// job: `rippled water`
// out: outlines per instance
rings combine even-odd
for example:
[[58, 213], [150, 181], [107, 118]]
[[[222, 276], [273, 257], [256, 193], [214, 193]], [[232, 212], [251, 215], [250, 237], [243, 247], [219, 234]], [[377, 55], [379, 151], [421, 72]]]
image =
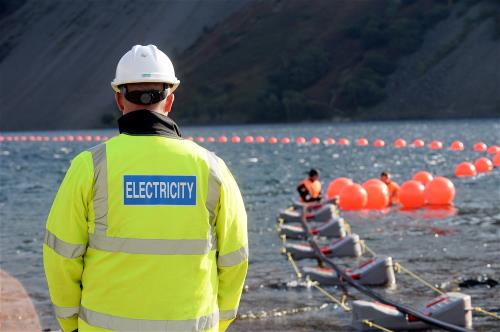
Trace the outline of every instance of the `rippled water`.
[[[294, 188], [310, 167], [319, 168], [325, 185], [334, 177], [348, 176], [359, 182], [378, 175], [383, 170], [389, 170], [400, 184], [419, 169], [452, 178], [457, 189], [456, 214], [451, 216], [441, 215], [436, 211], [422, 210], [412, 213], [402, 213], [396, 210], [386, 214], [371, 213], [345, 214], [353, 229], [378, 253], [391, 256], [430, 281], [451, 290], [457, 287], [460, 278], [476, 278], [484, 273], [496, 280], [500, 280], [500, 169], [471, 179], [453, 179], [454, 165], [465, 160], [473, 160], [486, 154], [472, 151], [472, 144], [478, 141], [500, 145], [500, 120], [480, 121], [366, 123], [326, 125], [239, 126], [235, 127], [193, 127], [185, 129], [185, 135], [201, 136], [238, 135], [290, 136], [346, 137], [353, 141], [362, 136], [371, 140], [382, 137], [388, 144], [385, 148], [332, 146], [204, 143], [207, 147], [226, 160], [241, 186], [248, 212], [251, 256], [246, 291], [243, 295], [240, 307], [241, 318], [233, 324], [233, 330], [264, 331], [350, 331], [351, 315], [334, 306], [318, 291], [296, 283], [292, 267], [280, 253], [281, 244], [275, 230], [275, 219], [278, 209], [286, 207], [295, 194]], [[41, 249], [45, 220], [56, 192], [72, 157], [93, 144], [81, 142], [3, 142], [0, 146], [0, 183], [1, 267], [19, 279], [27, 289], [36, 306], [44, 328], [57, 329], [57, 324], [53, 318], [43, 272]], [[435, 296], [432, 292], [405, 275], [397, 275], [398, 287], [393, 290], [378, 289], [384, 294], [408, 304], [417, 306]], [[442, 140], [446, 148], [456, 138], [466, 143], [466, 150], [461, 152], [410, 148], [394, 149], [389, 144], [398, 136], [410, 141], [417, 138]], [[461, 290], [472, 296], [473, 305], [500, 312], [500, 287], [491, 288], [478, 287]], [[478, 331], [494, 331], [500, 328], [495, 321], [476, 315], [473, 324]], [[358, 262], [351, 259], [338, 260], [348, 267]], [[112, 131], [100, 131], [95, 133], [113, 135]], [[338, 289], [328, 288], [334, 294], [342, 294]], [[312, 260], [299, 265], [315, 265]], [[354, 296], [363, 297], [353, 291]]]

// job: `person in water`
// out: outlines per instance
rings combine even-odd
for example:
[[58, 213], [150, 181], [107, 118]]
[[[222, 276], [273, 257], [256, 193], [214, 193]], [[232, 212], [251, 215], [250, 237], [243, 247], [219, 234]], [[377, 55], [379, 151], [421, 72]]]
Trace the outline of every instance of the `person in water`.
[[391, 180], [391, 176], [388, 172], [384, 171], [385, 172], [382, 172], [380, 176], [380, 180], [386, 184], [388, 188], [389, 194], [389, 204], [392, 205], [399, 203], [399, 185], [395, 182]]
[[303, 180], [303, 181], [298, 184], [297, 191], [299, 192], [300, 198], [302, 202], [317, 202], [322, 199], [321, 192], [322, 186], [319, 180], [319, 172], [315, 169], [311, 169], [308, 174], [308, 177]]

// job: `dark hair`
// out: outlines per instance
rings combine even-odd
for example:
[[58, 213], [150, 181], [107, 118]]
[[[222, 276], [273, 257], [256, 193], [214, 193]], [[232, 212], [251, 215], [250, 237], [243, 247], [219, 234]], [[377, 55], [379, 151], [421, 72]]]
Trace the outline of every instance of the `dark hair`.
[[389, 173], [387, 171], [383, 171], [380, 175], [380, 177], [389, 177]]
[[319, 176], [319, 172], [315, 169], [311, 169], [308, 174], [310, 176], [308, 177]]

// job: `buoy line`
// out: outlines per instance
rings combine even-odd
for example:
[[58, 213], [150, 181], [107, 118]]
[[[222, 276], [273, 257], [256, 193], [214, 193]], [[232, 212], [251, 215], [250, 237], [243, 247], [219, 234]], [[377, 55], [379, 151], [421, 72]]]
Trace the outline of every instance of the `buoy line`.
[[[347, 273], [349, 269], [344, 271], [331, 260], [325, 253], [325, 247], [320, 248], [315, 238], [315, 235], [328, 235], [318, 233], [318, 229], [324, 229], [327, 227], [321, 227], [311, 228], [307, 220], [311, 221], [311, 213], [306, 215], [306, 207], [299, 203], [294, 203], [294, 207], [300, 211], [288, 210], [287, 221], [292, 222], [300, 221], [302, 233], [298, 233], [295, 229], [291, 234], [298, 234], [307, 240], [314, 253], [314, 256], [305, 256], [301, 258], [316, 258], [320, 262], [329, 266], [334, 270], [338, 277], [341, 285], [345, 282], [359, 291], [385, 305], [389, 306], [398, 312], [404, 315], [409, 322], [421, 321], [429, 325], [450, 331], [459, 331], [463, 332], [471, 330], [431, 317], [432, 313], [426, 310], [424, 313], [386, 298], [355, 279], [360, 279], [359, 275]], [[463, 303], [466, 317], [473, 311], [479, 313], [498, 319], [498, 315], [494, 312], [490, 312], [479, 307], [472, 307], [470, 304], [470, 296], [459, 293], [445, 293], [406, 268], [402, 267], [400, 263], [395, 262], [394, 269], [397, 272], [403, 271], [440, 295], [440, 297], [427, 304], [426, 309], [434, 306], [439, 307], [441, 303], [447, 303], [450, 296], [456, 300]], [[351, 311], [351, 308], [345, 302], [346, 298], [345, 293], [342, 299], [338, 299], [324, 289], [320, 288], [318, 283], [313, 281], [311, 285], [318, 289], [331, 300], [346, 311]], [[279, 229], [282, 233], [281, 238], [284, 245], [284, 251], [295, 272], [300, 281], [302, 274], [293, 257], [292, 252], [288, 251], [291, 247], [286, 245], [286, 235], [283, 235], [283, 229]], [[392, 331], [379, 323], [367, 319], [363, 319], [358, 322], [369, 327], [384, 331]], [[322, 212], [316, 212], [325, 224], [332, 224], [336, 222], [325, 220], [330, 219]], [[367, 246], [363, 241], [359, 241], [364, 248], [371, 256], [376, 257], [376, 253]], [[465, 319], [465, 326], [470, 328], [472, 323], [472, 315]], [[282, 228], [285, 221], [282, 213], [278, 219]], [[292, 225], [285, 229], [285, 233], [290, 232]], [[367, 302], [365, 301], [354, 301], [357, 302]]]

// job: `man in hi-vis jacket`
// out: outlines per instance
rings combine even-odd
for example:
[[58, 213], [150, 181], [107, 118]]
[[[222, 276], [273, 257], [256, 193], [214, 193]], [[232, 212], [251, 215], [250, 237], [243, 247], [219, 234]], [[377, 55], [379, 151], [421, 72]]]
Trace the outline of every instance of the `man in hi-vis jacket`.
[[116, 76], [111, 84], [115, 92], [116, 103], [123, 115], [118, 121], [120, 135], [79, 154], [74, 158], [57, 194], [48, 218], [43, 248], [44, 265], [51, 298], [55, 308], [55, 313], [63, 331], [224, 331], [236, 316], [248, 266], [247, 218], [243, 201], [237, 184], [223, 161], [214, 154], [188, 140], [183, 139], [177, 126], [168, 116], [174, 100], [173, 92], [180, 85], [170, 59], [154, 45], [136, 45], [120, 59], [116, 71]]

